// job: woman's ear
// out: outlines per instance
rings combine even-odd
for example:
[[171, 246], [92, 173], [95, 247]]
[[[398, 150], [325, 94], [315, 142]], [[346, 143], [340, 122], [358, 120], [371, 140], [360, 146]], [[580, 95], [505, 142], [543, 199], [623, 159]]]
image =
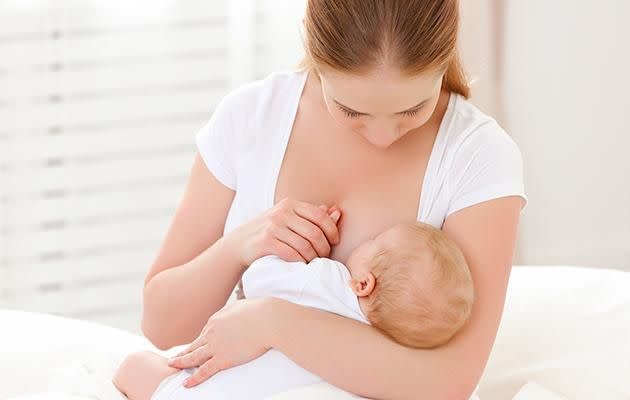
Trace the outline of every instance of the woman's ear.
[[350, 286], [354, 293], [359, 297], [365, 297], [370, 295], [373, 291], [375, 286], [376, 280], [375, 276], [369, 271], [365, 276], [360, 279], [353, 278], [350, 282]]

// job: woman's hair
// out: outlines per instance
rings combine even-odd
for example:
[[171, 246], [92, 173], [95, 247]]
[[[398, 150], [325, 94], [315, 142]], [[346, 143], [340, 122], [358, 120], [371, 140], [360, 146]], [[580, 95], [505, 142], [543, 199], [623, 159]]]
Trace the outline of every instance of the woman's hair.
[[327, 67], [337, 71], [362, 74], [380, 65], [389, 65], [397, 67], [409, 77], [428, 71], [446, 71], [441, 87], [469, 98], [470, 88], [460, 62], [456, 44], [459, 25], [459, 0], [308, 0], [304, 23], [304, 41], [305, 56], [298, 66], [301, 69], [322, 69]]

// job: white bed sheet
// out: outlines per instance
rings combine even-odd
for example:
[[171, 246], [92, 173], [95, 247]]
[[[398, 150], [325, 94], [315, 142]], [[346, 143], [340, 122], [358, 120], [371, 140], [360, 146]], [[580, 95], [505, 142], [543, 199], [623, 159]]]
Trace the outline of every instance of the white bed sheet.
[[[482, 400], [519, 400], [540, 399], [543, 392], [550, 398], [577, 400], [599, 398], [613, 400], [629, 400], [630, 393], [630, 273], [600, 268], [548, 267], [517, 267], [513, 269], [503, 320], [487, 367], [481, 380], [479, 393]], [[143, 337], [96, 323], [37, 313], [0, 310], [0, 400], [43, 400], [72, 399], [125, 400], [111, 383], [111, 376], [126, 354], [140, 350], [151, 350], [168, 356], [179, 351], [183, 346], [164, 351], [158, 350]], [[274, 396], [273, 400], [300, 399], [328, 399], [341, 400], [358, 398], [324, 383]]]

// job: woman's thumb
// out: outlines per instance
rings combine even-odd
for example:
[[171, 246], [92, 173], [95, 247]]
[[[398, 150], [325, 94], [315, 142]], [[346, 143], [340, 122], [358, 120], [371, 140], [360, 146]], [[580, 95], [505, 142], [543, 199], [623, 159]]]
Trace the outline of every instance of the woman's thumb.
[[[337, 223], [339, 219], [341, 214], [339, 208], [338, 210], [337, 206], [333, 206], [329, 208], [325, 205], [319, 205], [319, 208], [323, 210], [328, 213], [330, 217], [334, 220], [335, 223]], [[333, 210], [332, 212], [329, 210]]]
[[336, 224], [337, 223], [340, 217], [340, 211], [337, 209], [335, 209], [330, 215], [330, 216]]

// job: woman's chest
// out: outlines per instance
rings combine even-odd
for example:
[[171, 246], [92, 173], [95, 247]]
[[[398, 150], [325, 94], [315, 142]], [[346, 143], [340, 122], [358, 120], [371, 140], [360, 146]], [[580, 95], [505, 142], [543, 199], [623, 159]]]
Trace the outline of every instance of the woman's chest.
[[398, 222], [417, 220], [424, 175], [431, 147], [421, 141], [406, 138], [407, 143], [400, 143], [399, 150], [389, 149], [385, 151], [366, 145], [360, 146], [361, 138], [333, 137], [334, 127], [320, 126], [316, 128], [297, 117], [278, 175], [273, 198], [274, 204], [286, 197], [311, 203], [329, 206], [336, 205], [341, 208], [342, 216], [338, 224], [340, 235], [340, 243], [332, 249], [331, 258], [344, 262], [352, 250], [362, 242], [375, 236]]

